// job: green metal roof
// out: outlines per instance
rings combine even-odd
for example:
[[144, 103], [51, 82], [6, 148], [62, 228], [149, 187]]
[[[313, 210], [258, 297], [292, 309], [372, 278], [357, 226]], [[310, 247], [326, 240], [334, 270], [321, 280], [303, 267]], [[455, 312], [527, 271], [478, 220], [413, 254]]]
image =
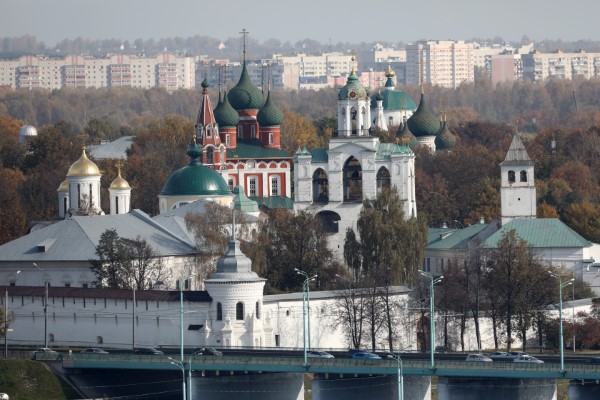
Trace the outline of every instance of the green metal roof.
[[413, 154], [411, 149], [407, 146], [390, 143], [379, 143], [376, 148], [376, 160], [382, 160], [389, 159], [392, 154]]
[[293, 201], [291, 198], [282, 196], [273, 196], [269, 197], [249, 197], [249, 199], [254, 201], [258, 203], [259, 208], [262, 207], [269, 209], [293, 209]]
[[409, 128], [407, 123], [404, 123], [401, 129], [399, 127], [397, 134], [396, 133], [399, 143], [399, 144], [407, 146], [412, 149], [416, 146], [418, 142], [417, 138], [413, 135]]
[[455, 135], [451, 133], [446, 123], [444, 123], [444, 127], [440, 135], [435, 138], [436, 149], [442, 150], [453, 149], [456, 144], [457, 140]]
[[364, 86], [360, 83], [357, 75], [353, 71], [348, 77], [346, 85], [341, 88], [337, 97], [341, 100], [356, 99], [364, 99], [368, 97], [368, 93]]
[[257, 120], [260, 125], [265, 127], [282, 125], [283, 118], [283, 114], [279, 108], [272, 103], [271, 98], [271, 93], [269, 92], [265, 105], [262, 107], [257, 115]]
[[441, 129], [441, 124], [439, 119], [435, 115], [431, 113], [426, 104], [423, 93], [421, 97], [419, 105], [415, 112], [407, 121], [408, 127], [415, 137], [433, 136], [437, 136]]
[[252, 110], [259, 109], [266, 103], [262, 93], [251, 81], [251, 79], [247, 71], [246, 64], [244, 63], [240, 79], [234, 88], [231, 89], [228, 96], [232, 106], [237, 110]]
[[453, 228], [428, 228], [428, 240], [427, 249], [447, 250], [454, 249], [461, 249], [466, 248], [469, 242], [487, 228], [489, 224], [475, 224], [461, 229]]
[[251, 200], [245, 195], [243, 187], [238, 185], [233, 189], [234, 197], [234, 208], [237, 210], [248, 213], [253, 212], [258, 212], [258, 204], [254, 201]]
[[[401, 91], [395, 90], [385, 90], [380, 93], [382, 97], [383, 101], [382, 105], [383, 105], [384, 110], [388, 111], [405, 110], [415, 110], [417, 107], [413, 99], [406, 93]], [[376, 108], [376, 103], [378, 94], [371, 96], [372, 101], [371, 106], [372, 108]]]
[[320, 163], [324, 163], [328, 162], [328, 152], [327, 154], [328, 149], [326, 148], [316, 148], [309, 150], [309, 151], [312, 157], [312, 162]]
[[274, 159], [291, 159], [292, 157], [286, 152], [280, 149], [264, 147], [260, 141], [255, 139], [256, 140], [238, 140], [236, 148], [228, 149], [226, 153], [227, 159], [263, 159], [267, 158]]
[[239, 119], [239, 115], [237, 111], [232, 107], [230, 103], [226, 91], [223, 100], [218, 103], [214, 110], [214, 116], [216, 121], [220, 127], [234, 127], [238, 125]]
[[482, 247], [487, 248], [496, 248], [497, 244], [504, 234], [514, 229], [519, 237], [527, 242], [531, 247], [538, 248], [545, 248], [586, 247], [591, 246], [591, 243], [574, 231], [561, 221], [555, 218], [537, 218], [533, 219], [514, 219], [505, 225], [498, 231], [483, 242]]

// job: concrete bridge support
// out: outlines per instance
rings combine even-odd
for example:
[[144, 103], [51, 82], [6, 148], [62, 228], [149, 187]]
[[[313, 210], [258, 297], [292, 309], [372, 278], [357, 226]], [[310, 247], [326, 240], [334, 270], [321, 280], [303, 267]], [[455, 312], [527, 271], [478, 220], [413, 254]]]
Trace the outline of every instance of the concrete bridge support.
[[588, 380], [571, 380], [569, 385], [568, 394], [570, 400], [595, 400], [600, 399], [600, 380], [596, 380], [592, 381]]
[[[374, 376], [339, 374], [315, 374], [312, 383], [312, 400], [337, 400], [342, 399], [346, 400], [385, 399], [398, 399], [398, 381], [397, 376]], [[404, 398], [412, 400], [431, 400], [431, 380], [429, 376], [404, 376]]]
[[438, 400], [477, 400], [481, 399], [492, 400], [557, 400], [557, 388], [556, 381], [552, 379], [513, 379], [491, 378], [460, 378], [438, 377]]

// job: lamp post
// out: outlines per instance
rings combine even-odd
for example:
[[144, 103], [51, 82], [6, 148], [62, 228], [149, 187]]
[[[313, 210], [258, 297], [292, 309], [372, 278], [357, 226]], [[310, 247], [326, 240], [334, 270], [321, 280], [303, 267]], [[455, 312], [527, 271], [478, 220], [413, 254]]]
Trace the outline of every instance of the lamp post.
[[189, 358], [188, 356], [188, 400], [192, 400], [192, 362], [193, 354], [190, 354]]
[[304, 341], [303, 345], [304, 351], [304, 364], [307, 365], [307, 335], [308, 337], [308, 349], [310, 350], [311, 346], [310, 329], [310, 297], [309, 290], [310, 282], [315, 280], [317, 278], [317, 274], [311, 277], [304, 271], [294, 268], [297, 274], [301, 275], [305, 278], [303, 284], [303, 321]]
[[180, 278], [179, 282], [180, 300], [180, 356], [181, 358], [180, 363], [184, 363], [184, 332], [183, 325], [184, 327], [183, 316], [184, 312], [183, 311], [183, 285], [184, 281], [192, 278], [195, 274], [188, 275], [190, 276]]
[[[9, 329], [8, 322], [8, 291], [6, 288], [5, 293], [5, 297], [4, 318], [4, 326], [5, 330], [4, 335], [4, 358], [8, 360], [8, 350], [7, 337]], [[15, 275], [17, 275], [22, 271], [18, 270]]]
[[[45, 279], [44, 286], [45, 286], [44, 305], [44, 347], [47, 348], [48, 346], [48, 342], [47, 323], [48, 319], [47, 318], [48, 296], [48, 287], [49, 283], [47, 279]], [[34, 262], [33, 265], [34, 266], [42, 272], [46, 272], [41, 268]]]
[[178, 366], [181, 369], [182, 373], [182, 400], [186, 400], [186, 385], [185, 368], [182, 362], [177, 361], [175, 360], [170, 357], [166, 358], [169, 360], [170, 364]]
[[433, 369], [435, 368], [435, 362], [434, 358], [435, 348], [435, 333], [434, 310], [434, 285], [442, 281], [443, 276], [437, 277], [439, 278], [434, 278], [432, 274], [428, 272], [423, 271], [419, 271], [421, 275], [422, 275], [430, 279], [430, 348], [430, 368]]
[[572, 284], [574, 282], [574, 278], [572, 278], [566, 282], [562, 283], [562, 277], [550, 271], [549, 270], [550, 275], [559, 280], [559, 335], [560, 357], [560, 371], [563, 372], [564, 370], [564, 356], [563, 335], [562, 312], [562, 289], [567, 286]]
[[399, 351], [397, 355], [398, 369], [398, 400], [404, 400], [403, 383], [403, 370], [402, 372], [403, 367], [402, 360], [400, 356], [400, 352]]

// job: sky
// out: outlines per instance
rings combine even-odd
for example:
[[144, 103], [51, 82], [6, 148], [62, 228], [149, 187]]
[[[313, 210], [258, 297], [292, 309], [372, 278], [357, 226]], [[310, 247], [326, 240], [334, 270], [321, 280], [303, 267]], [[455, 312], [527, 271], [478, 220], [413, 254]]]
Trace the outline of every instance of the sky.
[[128, 40], [172, 37], [209, 36], [222, 40], [239, 36], [241, 29], [248, 29], [250, 37], [261, 42], [273, 38], [294, 43], [309, 38], [323, 43], [400, 42], [407, 42], [424, 39], [430, 40], [463, 39], [500, 37], [508, 41], [517, 41], [526, 36], [535, 41], [547, 39], [569, 41], [582, 40], [600, 40], [600, 32], [597, 28], [597, 17], [600, 13], [600, 0], [572, 0], [565, 2], [554, 2], [550, 0], [395, 0], [349, 0], [343, 1], [319, 0], [94, 0], [0, 0], [0, 37], [16, 37], [29, 34], [51, 47], [63, 39], [87, 38]]

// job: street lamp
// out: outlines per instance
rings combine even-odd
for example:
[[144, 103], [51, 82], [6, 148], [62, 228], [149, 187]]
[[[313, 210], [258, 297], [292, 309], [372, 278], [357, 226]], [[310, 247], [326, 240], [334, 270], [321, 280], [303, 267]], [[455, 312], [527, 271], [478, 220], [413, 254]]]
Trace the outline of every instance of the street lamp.
[[183, 285], [184, 281], [192, 278], [195, 274], [192, 273], [190, 276], [180, 278], [179, 282], [180, 300], [180, 355], [181, 359], [180, 363], [184, 363], [184, 344], [183, 313], [184, 315], [183, 308]]
[[[5, 330], [4, 335], [4, 358], [8, 360], [8, 350], [7, 337], [9, 329], [8, 324], [8, 291], [6, 288], [5, 293], [5, 297], [4, 318], [4, 326]], [[15, 275], [17, 275], [22, 271], [18, 270]]]
[[400, 356], [400, 352], [399, 351], [397, 355], [398, 369], [398, 400], [404, 400], [403, 383], [403, 370], [402, 372], [403, 367], [402, 360]]
[[191, 353], [188, 358], [188, 400], [192, 400], [192, 358], [195, 356]]
[[562, 311], [562, 289], [567, 286], [572, 284], [574, 282], [574, 278], [572, 278], [566, 282], [562, 283], [562, 277], [550, 271], [549, 270], [549, 274], [555, 278], [558, 279], [559, 283], [559, 331], [560, 361], [560, 371], [564, 373], [564, 357], [563, 336]]
[[316, 280], [317, 274], [311, 277], [304, 271], [294, 268], [297, 274], [304, 276], [305, 279], [303, 283], [303, 321], [304, 341], [303, 345], [304, 351], [304, 364], [307, 365], [307, 335], [308, 337], [308, 349], [310, 350], [311, 346], [310, 327], [310, 295], [309, 290], [310, 282]]
[[435, 368], [435, 362], [434, 358], [435, 348], [435, 333], [434, 310], [434, 285], [442, 281], [443, 276], [437, 277], [439, 278], [434, 278], [432, 274], [428, 272], [423, 271], [419, 271], [421, 275], [422, 275], [430, 279], [430, 348], [430, 368], [433, 369]]
[[186, 389], [185, 368], [182, 362], [177, 361], [170, 357], [166, 358], [169, 360], [170, 364], [178, 366], [181, 369], [182, 373], [182, 400], [186, 400]]
[[[48, 341], [47, 324], [48, 318], [47, 318], [48, 296], [48, 287], [49, 283], [47, 279], [46, 278], [44, 283], [45, 287], [44, 306], [44, 347], [47, 348], [48, 346]], [[34, 262], [33, 265], [35, 267], [42, 272], [45, 273], [45, 271], [41, 268]]]

